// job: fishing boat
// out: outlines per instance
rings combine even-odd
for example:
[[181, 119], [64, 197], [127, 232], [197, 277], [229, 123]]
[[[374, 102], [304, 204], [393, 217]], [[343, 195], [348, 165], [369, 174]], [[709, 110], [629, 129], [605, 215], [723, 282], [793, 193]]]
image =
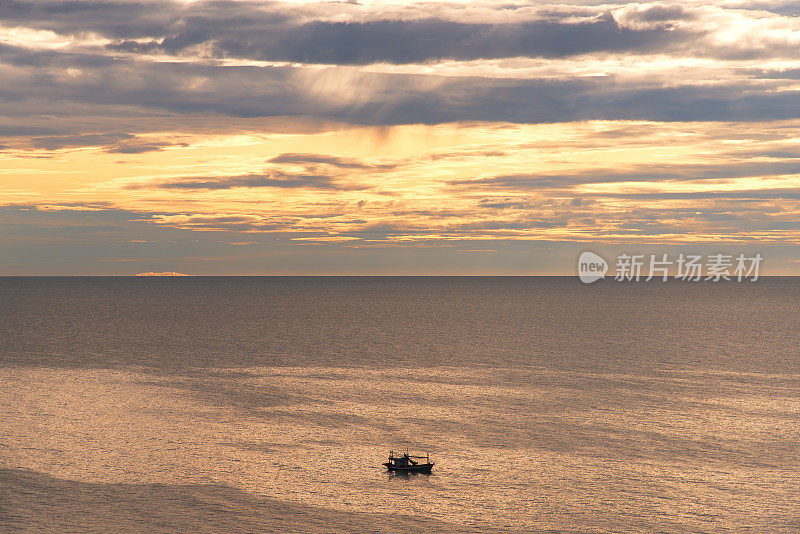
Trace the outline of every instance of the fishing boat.
[[[390, 471], [401, 473], [430, 473], [434, 463], [430, 461], [429, 454], [426, 453], [426, 456], [410, 456], [407, 452], [399, 456], [394, 456], [394, 451], [390, 451], [388, 461], [383, 464]], [[415, 460], [425, 460], [424, 464]]]

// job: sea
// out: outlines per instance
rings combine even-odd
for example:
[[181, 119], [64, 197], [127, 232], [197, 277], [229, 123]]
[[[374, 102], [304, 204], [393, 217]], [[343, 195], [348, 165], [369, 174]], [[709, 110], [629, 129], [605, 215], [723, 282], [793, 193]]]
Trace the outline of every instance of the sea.
[[[606, 279], [589, 285], [570, 277], [0, 277], [0, 532], [799, 532], [800, 523], [800, 278], [762, 278], [754, 282], [618, 282]], [[431, 475], [392, 475], [382, 465], [391, 451], [428, 455], [435, 464]]]

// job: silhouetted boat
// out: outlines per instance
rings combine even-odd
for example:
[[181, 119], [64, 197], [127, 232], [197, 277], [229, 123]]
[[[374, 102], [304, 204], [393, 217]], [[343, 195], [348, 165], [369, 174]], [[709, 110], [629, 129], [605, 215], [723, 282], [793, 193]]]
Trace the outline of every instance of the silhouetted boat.
[[[430, 473], [434, 463], [430, 461], [429, 455], [424, 456], [410, 456], [407, 452], [400, 456], [395, 456], [393, 451], [390, 451], [388, 462], [383, 464], [390, 471], [405, 473]], [[416, 462], [415, 459], [424, 459], [425, 463]]]

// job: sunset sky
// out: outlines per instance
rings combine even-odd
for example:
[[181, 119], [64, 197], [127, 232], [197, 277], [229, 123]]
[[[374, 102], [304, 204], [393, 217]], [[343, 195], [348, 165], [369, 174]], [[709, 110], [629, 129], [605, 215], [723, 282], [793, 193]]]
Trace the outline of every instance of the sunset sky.
[[800, 274], [800, 3], [793, 1], [712, 0], [656, 3], [536, 2], [311, 2], [27, 1], [0, 1], [0, 275], [135, 274], [146, 270], [198, 274], [573, 274], [579, 252], [590, 249], [611, 258], [618, 253], [762, 253], [765, 274]]

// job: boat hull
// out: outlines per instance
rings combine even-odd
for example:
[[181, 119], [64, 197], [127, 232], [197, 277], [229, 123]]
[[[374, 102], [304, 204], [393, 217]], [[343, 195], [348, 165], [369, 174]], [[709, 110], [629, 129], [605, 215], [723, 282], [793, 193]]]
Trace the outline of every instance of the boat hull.
[[398, 472], [403, 473], [430, 473], [434, 463], [413, 465], [414, 466], [395, 466], [388, 462], [382, 464], [390, 471]]

